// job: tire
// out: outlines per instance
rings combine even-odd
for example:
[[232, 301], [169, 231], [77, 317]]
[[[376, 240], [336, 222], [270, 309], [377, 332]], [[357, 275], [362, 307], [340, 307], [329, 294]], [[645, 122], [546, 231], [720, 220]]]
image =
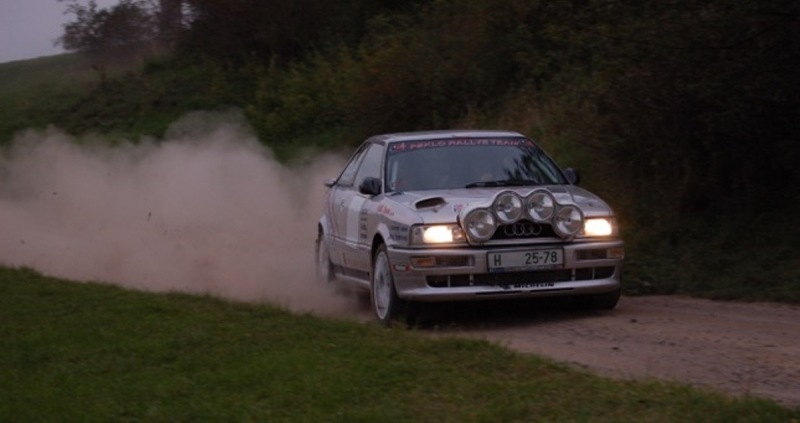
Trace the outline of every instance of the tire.
[[324, 234], [321, 230], [317, 238], [315, 247], [316, 257], [316, 277], [319, 282], [326, 284], [332, 282], [334, 278], [333, 267], [330, 258], [329, 250], [324, 238]]
[[381, 244], [377, 249], [373, 258], [373, 270], [371, 280], [370, 294], [372, 310], [380, 323], [384, 326], [389, 327], [393, 319], [398, 316], [401, 306], [401, 301], [397, 295], [391, 270], [391, 266], [385, 245]]

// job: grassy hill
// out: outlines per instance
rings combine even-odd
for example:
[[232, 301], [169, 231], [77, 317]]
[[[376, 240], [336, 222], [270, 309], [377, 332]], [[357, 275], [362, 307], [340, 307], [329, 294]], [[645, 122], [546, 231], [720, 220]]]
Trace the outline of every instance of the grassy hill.
[[0, 64], [0, 121], [0, 145], [7, 144], [13, 135], [19, 131], [34, 127], [42, 127], [59, 121], [74, 100], [87, 90], [98, 79], [98, 75], [92, 72], [89, 64], [76, 55], [65, 54], [56, 56], [4, 63]]
[[[184, 114], [199, 110], [239, 109], [263, 143], [268, 144], [281, 160], [288, 160], [310, 147], [348, 150], [381, 125], [358, 120], [359, 101], [369, 101], [354, 88], [366, 65], [348, 51], [337, 51], [282, 66], [251, 63], [233, 67], [210, 60], [175, 57], [154, 58], [134, 68], [108, 70], [79, 55], [66, 55], [0, 64], [0, 147], [8, 144], [19, 131], [52, 125], [75, 135], [98, 133], [111, 143], [124, 139], [136, 142], [142, 137], [162, 137], [168, 126]], [[793, 184], [771, 198], [780, 204], [754, 206], [716, 201], [704, 209], [682, 212], [678, 204], [666, 206], [659, 201], [651, 201], [650, 196], [671, 191], [678, 181], [656, 173], [649, 176], [652, 187], [644, 191], [608, 170], [616, 165], [607, 156], [616, 148], [613, 142], [604, 147], [579, 142], [562, 106], [535, 103], [536, 93], [521, 88], [513, 96], [495, 99], [491, 112], [474, 112], [440, 124], [452, 127], [479, 127], [513, 129], [533, 136], [563, 165], [581, 168], [585, 186], [607, 199], [618, 213], [627, 247], [625, 289], [627, 294], [680, 293], [716, 298], [800, 302], [800, 267], [796, 253], [800, 236], [794, 203], [791, 193]], [[404, 129], [430, 129], [424, 119]], [[647, 184], [647, 178], [637, 177], [636, 184]], [[387, 126], [384, 130], [402, 128]]]

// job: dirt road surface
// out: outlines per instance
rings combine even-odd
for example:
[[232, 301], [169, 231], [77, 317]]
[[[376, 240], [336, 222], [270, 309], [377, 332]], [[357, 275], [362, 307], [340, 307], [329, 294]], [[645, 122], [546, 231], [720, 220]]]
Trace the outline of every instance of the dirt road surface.
[[448, 317], [429, 330], [435, 333], [454, 334], [483, 338], [522, 352], [538, 354], [610, 377], [671, 380], [706, 387], [736, 395], [750, 395], [772, 399], [791, 408], [800, 407], [800, 306], [778, 304], [724, 302], [673, 296], [650, 296], [646, 297], [623, 297], [615, 310], [608, 312], [585, 312], [563, 307], [538, 308], [530, 304], [498, 307], [469, 305], [449, 312]]

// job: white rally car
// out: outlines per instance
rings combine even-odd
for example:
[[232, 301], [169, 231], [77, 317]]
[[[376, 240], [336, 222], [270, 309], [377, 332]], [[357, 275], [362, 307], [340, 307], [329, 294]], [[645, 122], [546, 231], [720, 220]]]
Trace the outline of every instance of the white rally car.
[[410, 303], [557, 296], [573, 296], [593, 309], [614, 309], [621, 293], [620, 279], [624, 250], [612, 209], [600, 198], [577, 185], [578, 173], [571, 169], [562, 170], [529, 138], [516, 132], [471, 130], [398, 133], [373, 136], [361, 144], [337, 178], [325, 181], [328, 187], [323, 214], [318, 223], [317, 256], [318, 278], [327, 281], [336, 281], [369, 291], [374, 315], [387, 326]]

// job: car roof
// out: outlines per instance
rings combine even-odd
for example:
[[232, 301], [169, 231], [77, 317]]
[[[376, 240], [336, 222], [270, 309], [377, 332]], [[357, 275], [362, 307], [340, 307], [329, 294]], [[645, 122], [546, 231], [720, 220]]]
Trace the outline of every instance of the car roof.
[[493, 130], [435, 130], [431, 131], [404, 132], [376, 135], [371, 137], [366, 141], [382, 144], [387, 144], [397, 142], [436, 139], [459, 138], [487, 138], [510, 137], [524, 137], [524, 135], [513, 131]]

